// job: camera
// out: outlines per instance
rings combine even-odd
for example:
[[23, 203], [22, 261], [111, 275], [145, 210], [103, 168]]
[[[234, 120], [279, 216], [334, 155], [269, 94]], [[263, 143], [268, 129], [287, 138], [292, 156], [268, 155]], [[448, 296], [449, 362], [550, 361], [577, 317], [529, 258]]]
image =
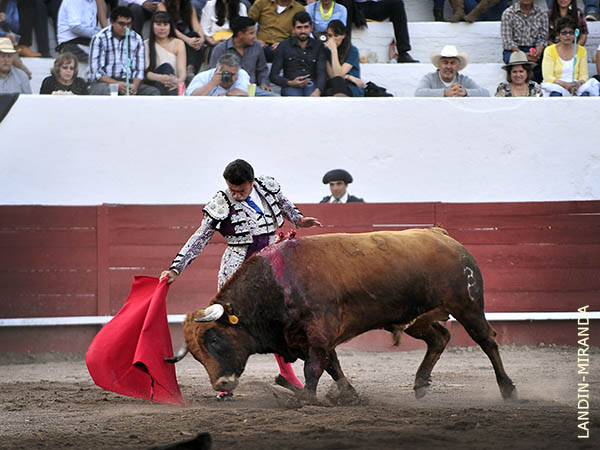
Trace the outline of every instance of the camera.
[[232, 81], [233, 79], [233, 73], [228, 71], [224, 71], [222, 72], [221, 73], [221, 78], [223, 82], [228, 83]]
[[328, 38], [327, 34], [322, 34], [319, 36], [319, 40], [323, 42], [323, 43], [327, 41], [328, 39]]

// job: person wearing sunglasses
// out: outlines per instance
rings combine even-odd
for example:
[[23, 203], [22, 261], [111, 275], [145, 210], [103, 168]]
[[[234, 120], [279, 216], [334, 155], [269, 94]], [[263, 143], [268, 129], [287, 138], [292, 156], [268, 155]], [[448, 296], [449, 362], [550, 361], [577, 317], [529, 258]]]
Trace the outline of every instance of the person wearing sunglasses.
[[558, 20], [556, 28], [559, 42], [547, 47], [544, 52], [542, 67], [544, 81], [541, 86], [545, 96], [597, 96], [599, 82], [593, 78], [589, 79], [587, 53], [584, 47], [575, 44], [576, 24], [570, 17], [565, 17]]
[[110, 20], [111, 24], [94, 36], [91, 42], [88, 72], [88, 80], [90, 84], [89, 95], [110, 95], [111, 91], [110, 85], [118, 85], [118, 95], [160, 95], [159, 89], [143, 83], [145, 66], [145, 48], [141, 36], [131, 29], [133, 21], [132, 12], [126, 7], [117, 7], [111, 13]]

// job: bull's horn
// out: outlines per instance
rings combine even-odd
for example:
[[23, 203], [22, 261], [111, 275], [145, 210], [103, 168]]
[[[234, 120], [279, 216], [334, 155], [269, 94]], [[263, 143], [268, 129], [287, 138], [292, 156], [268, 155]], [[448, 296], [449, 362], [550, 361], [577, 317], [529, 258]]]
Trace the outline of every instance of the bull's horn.
[[176, 363], [182, 359], [187, 355], [188, 351], [188, 349], [187, 344], [184, 344], [173, 357], [169, 358], [164, 358], [165, 361], [171, 363]]
[[215, 321], [219, 319], [224, 313], [224, 307], [220, 304], [214, 304], [205, 309], [203, 317], [196, 318], [194, 322], [206, 322]]

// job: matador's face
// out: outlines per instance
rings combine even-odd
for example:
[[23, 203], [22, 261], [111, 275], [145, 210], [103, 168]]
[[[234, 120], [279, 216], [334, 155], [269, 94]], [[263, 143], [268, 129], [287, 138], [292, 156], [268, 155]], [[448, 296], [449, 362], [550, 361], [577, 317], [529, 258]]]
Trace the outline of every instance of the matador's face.
[[240, 202], [246, 200], [250, 195], [252, 191], [253, 187], [253, 181], [249, 181], [239, 185], [235, 185], [226, 180], [227, 185], [232, 196], [235, 200]]

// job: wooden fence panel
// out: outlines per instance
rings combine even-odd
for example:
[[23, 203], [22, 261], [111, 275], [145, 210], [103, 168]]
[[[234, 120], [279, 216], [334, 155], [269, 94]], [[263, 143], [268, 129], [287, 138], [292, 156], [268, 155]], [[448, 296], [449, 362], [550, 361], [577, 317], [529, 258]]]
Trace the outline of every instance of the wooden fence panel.
[[[94, 207], [0, 206], [0, 318], [115, 314], [123, 306], [135, 275], [158, 276], [201, 222], [203, 205], [103, 205]], [[569, 202], [493, 203], [451, 204], [443, 203], [349, 204], [342, 205], [316, 204], [298, 205], [304, 214], [320, 218], [324, 228], [303, 229], [296, 231], [298, 236], [338, 232], [365, 232], [381, 230], [400, 230], [415, 227], [444, 226], [451, 236], [463, 243], [478, 261], [484, 277], [486, 310], [490, 312], [573, 312], [583, 305], [590, 305], [590, 310], [600, 311], [600, 201]], [[207, 304], [216, 292], [218, 266], [226, 244], [218, 232], [202, 254], [170, 289], [168, 307], [169, 314], [181, 314]], [[564, 342], [558, 332], [566, 328], [554, 322], [535, 323], [527, 325], [507, 322], [497, 325], [501, 342], [527, 343], [538, 338], [548, 342]], [[63, 351], [79, 351], [87, 347], [91, 335], [89, 327], [51, 327], [43, 329], [44, 335], [52, 336], [52, 331], [66, 335], [47, 338]], [[0, 351], [37, 348], [31, 344], [16, 345], [16, 340], [36, 334], [30, 330], [11, 333], [9, 329], [3, 329]], [[373, 332], [354, 341], [360, 346], [382, 349], [390, 345], [384, 332]], [[282, 231], [293, 229], [288, 223]], [[462, 337], [452, 341], [462, 343]]]

